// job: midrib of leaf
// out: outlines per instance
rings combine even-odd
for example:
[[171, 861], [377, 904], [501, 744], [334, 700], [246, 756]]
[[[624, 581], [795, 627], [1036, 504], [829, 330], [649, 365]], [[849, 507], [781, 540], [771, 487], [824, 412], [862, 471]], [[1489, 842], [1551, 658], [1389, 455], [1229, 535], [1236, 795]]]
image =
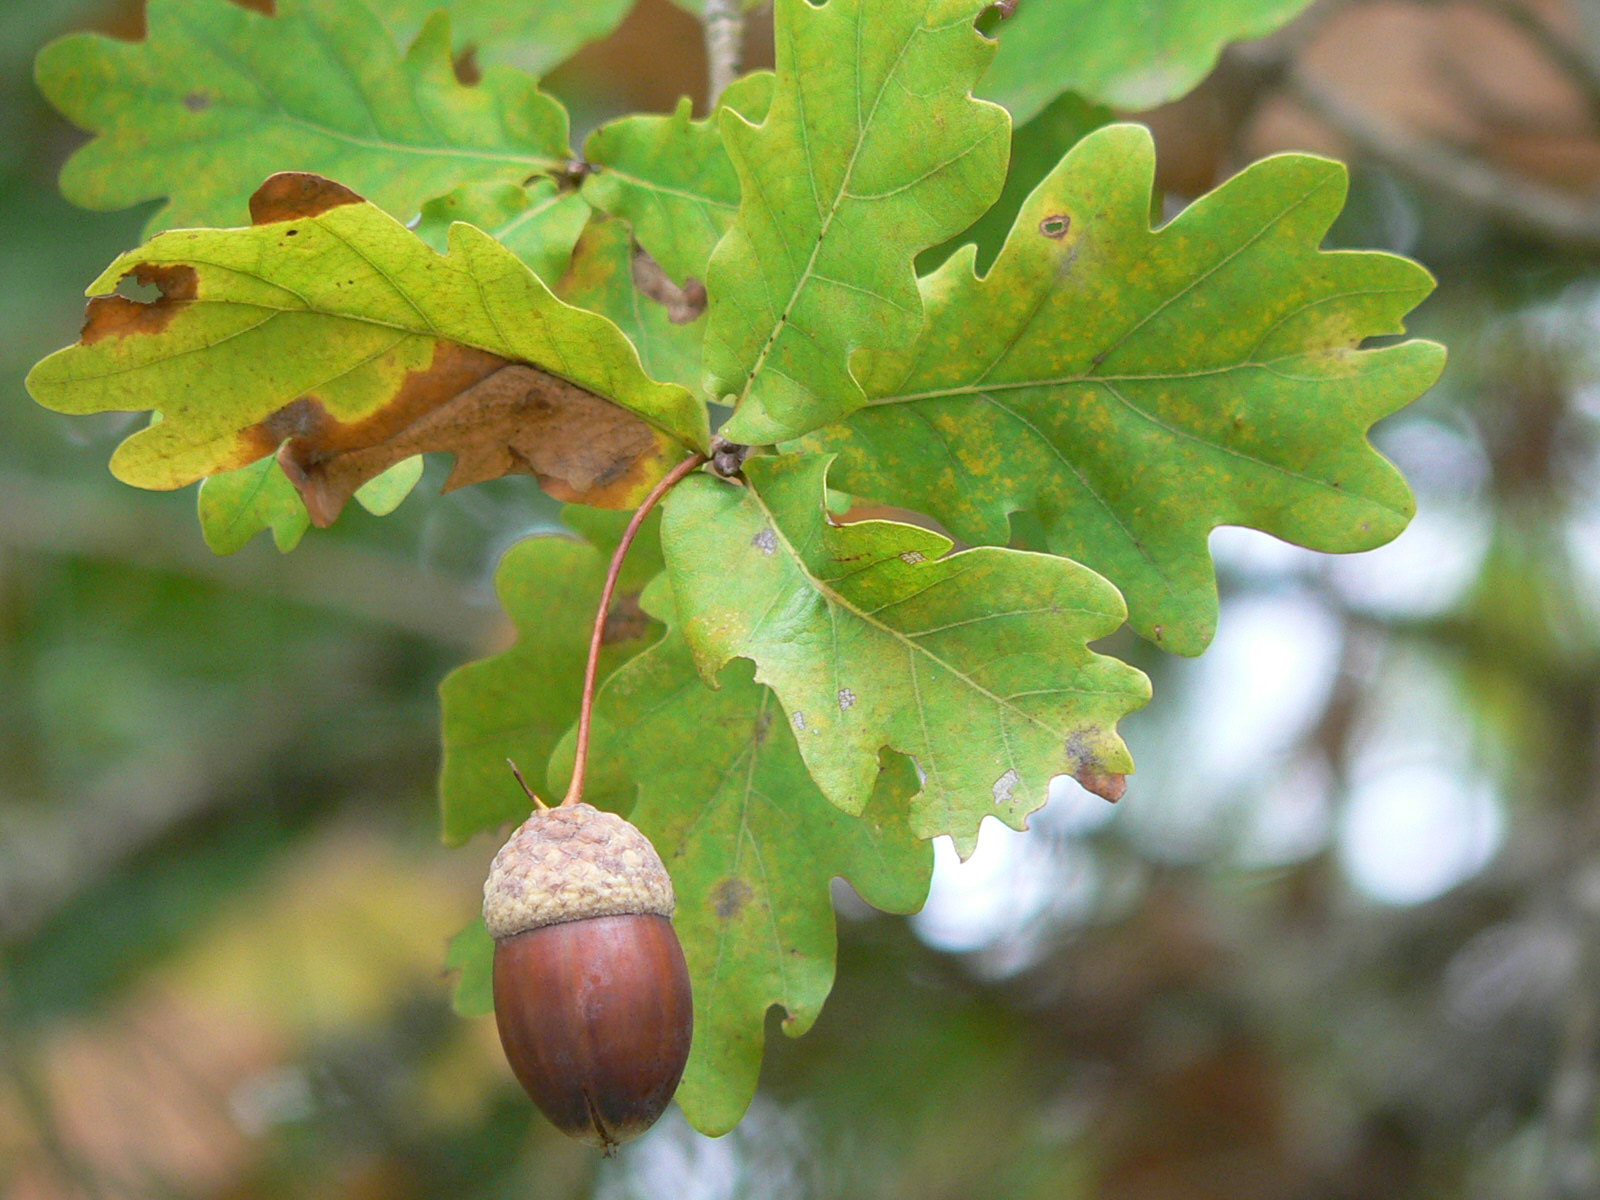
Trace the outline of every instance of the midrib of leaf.
[[[871, 107], [864, 120], [860, 112], [861, 29], [864, 18], [864, 7], [857, 7], [857, 47], [855, 59], [858, 133], [844, 174], [816, 235], [811, 253], [785, 304], [780, 310], [780, 316], [749, 372], [736, 404], [747, 397], [784, 328], [791, 324], [790, 314], [798, 298], [811, 278], [817, 258], [835, 217], [848, 196], [854, 170], [884, 94], [896, 74], [913, 38], [920, 36], [925, 30], [919, 25], [903, 43], [875, 95]], [[809, 178], [815, 190], [816, 175], [804, 112], [804, 93], [797, 80], [796, 101], [801, 110], [800, 138], [806, 157]]]
[[[1362, 500], [1397, 516], [1406, 515], [1402, 509], [1345, 491], [1337, 486], [1165, 422], [1138, 405], [1112, 384], [1119, 382], [1155, 382], [1223, 375], [1246, 369], [1262, 369], [1285, 380], [1319, 386], [1346, 382], [1363, 374], [1324, 377], [1291, 375], [1271, 369], [1274, 363], [1306, 358], [1304, 353], [1261, 362], [1248, 362], [1194, 372], [1139, 375], [1097, 376], [1089, 373], [1039, 380], [964, 385], [870, 400], [868, 406], [903, 404], [932, 399], [970, 397], [986, 401], [1037, 436], [1066, 465], [1129, 537], [1147, 563], [1166, 581], [1166, 577], [1145, 552], [1121, 520], [1098, 495], [1048, 436], [1030, 421], [994, 399], [990, 393], [1087, 385], [1103, 390], [1131, 412], [1178, 439], [1190, 441], [1206, 449], [1237, 458], [1344, 497]], [[943, 440], [943, 434], [933, 428], [933, 434]]]
[[677, 188], [627, 172], [603, 163], [596, 174], [626, 182], [643, 190], [674, 197], [687, 201], [729, 211], [737, 211], [738, 201], [728, 202], [682, 188]]
[[[1048, 435], [1036, 425], [1004, 405], [986, 391], [978, 393], [980, 398], [1029, 430], [1037, 439], [1062, 465], [1068, 469], [1083, 489], [1112, 521], [1159, 579], [1170, 594], [1174, 591], [1173, 583], [1167, 574], [1152, 558], [1140, 539], [1128, 526], [1123, 518], [1092, 484], [1082, 471]], [[943, 434], [934, 427], [933, 432], [944, 442]]]
[[[1274, 369], [1276, 364], [1308, 358], [1319, 351], [1307, 351], [1265, 360], [1254, 360], [1189, 371], [1162, 371], [1108, 375], [1085, 373], [1016, 381], [982, 382], [874, 398], [867, 402], [867, 407], [912, 403], [917, 401], [979, 395], [986, 393], [1043, 388], [1052, 388], [1084, 384], [1164, 382], [1219, 376], [1249, 369], [1259, 369], [1291, 382], [1314, 384], [1335, 383], [1361, 377], [1365, 372], [1341, 376], [1305, 376], [1291, 374]], [[1390, 289], [1385, 292], [1360, 294], [1391, 294], [1411, 289]]]
[[563, 201], [574, 193], [559, 191], [535, 204], [490, 233], [497, 240], [502, 241], [524, 225]]
[[[752, 487], [750, 493], [797, 569], [815, 592], [831, 606], [839, 607], [869, 626], [889, 636], [905, 648], [914, 664], [917, 655], [944, 669], [970, 689], [1006, 711], [1014, 713], [1025, 721], [1057, 736], [1065, 737], [1065, 732], [1012, 705], [1009, 698], [1001, 698], [931, 651], [917, 643], [914, 635], [907, 635], [874, 619], [872, 614], [855, 606], [810, 572], [805, 562], [760, 494]], [[916, 708], [920, 719], [924, 722], [924, 739], [927, 743], [925, 708], [918, 687]], [[1091, 692], [1087, 689], [1062, 689], [1071, 694], [1115, 695], [1104, 691]], [[922, 592], [949, 583], [952, 577], [946, 576], [929, 584]], [[1016, 613], [987, 615], [975, 621], [999, 619]], [[902, 603], [922, 593], [897, 599], [884, 607]], [[872, 566], [883, 565], [884, 560]]]
[[431, 318], [418, 304], [411, 294], [401, 287], [388, 270], [332, 225], [325, 225], [326, 232], [369, 267], [388, 287], [392, 294], [400, 298], [427, 327], [428, 332], [437, 337], [444, 337]]

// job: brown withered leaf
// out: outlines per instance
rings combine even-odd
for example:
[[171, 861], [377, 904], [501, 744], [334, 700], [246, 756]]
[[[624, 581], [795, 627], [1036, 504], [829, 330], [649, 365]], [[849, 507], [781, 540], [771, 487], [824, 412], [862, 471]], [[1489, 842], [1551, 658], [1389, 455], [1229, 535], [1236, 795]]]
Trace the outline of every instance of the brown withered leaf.
[[329, 526], [360, 486], [403, 459], [428, 451], [450, 451], [456, 459], [444, 491], [515, 473], [532, 474], [553, 498], [610, 508], [628, 506], [659, 447], [656, 432], [632, 414], [547, 372], [458, 344], [441, 341], [430, 369], [410, 375], [388, 406], [361, 422], [341, 425], [314, 396], [302, 397], [262, 422], [263, 435], [281, 440], [277, 459], [318, 526]]

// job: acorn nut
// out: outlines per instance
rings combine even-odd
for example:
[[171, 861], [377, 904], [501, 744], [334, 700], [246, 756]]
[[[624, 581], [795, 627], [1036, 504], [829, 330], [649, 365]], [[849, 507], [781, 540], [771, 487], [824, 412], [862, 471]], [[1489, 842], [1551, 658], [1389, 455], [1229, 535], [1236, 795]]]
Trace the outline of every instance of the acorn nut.
[[666, 1108], [682, 1076], [692, 1039], [692, 998], [685, 958], [670, 919], [675, 905], [670, 879], [654, 847], [633, 825], [618, 816], [579, 802], [534, 812], [497, 853], [485, 884], [484, 917], [496, 945], [493, 969], [494, 1008], [502, 1046], [514, 1073], [542, 1113], [564, 1133], [603, 1148], [608, 1153], [648, 1129]]

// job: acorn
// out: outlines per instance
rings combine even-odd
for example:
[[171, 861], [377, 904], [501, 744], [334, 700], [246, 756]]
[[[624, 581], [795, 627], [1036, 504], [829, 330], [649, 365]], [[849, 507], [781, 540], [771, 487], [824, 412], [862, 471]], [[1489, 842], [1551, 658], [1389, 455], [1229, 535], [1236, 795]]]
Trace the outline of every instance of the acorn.
[[514, 1074], [542, 1113], [564, 1133], [613, 1153], [617, 1146], [645, 1132], [665, 1110], [682, 1076], [692, 1038], [692, 998], [686, 962], [672, 923], [674, 899], [670, 878], [650, 841], [625, 819], [580, 802], [538, 810], [514, 832], [494, 858], [484, 889], [484, 918], [496, 945], [493, 967], [494, 1010], [502, 1046]]

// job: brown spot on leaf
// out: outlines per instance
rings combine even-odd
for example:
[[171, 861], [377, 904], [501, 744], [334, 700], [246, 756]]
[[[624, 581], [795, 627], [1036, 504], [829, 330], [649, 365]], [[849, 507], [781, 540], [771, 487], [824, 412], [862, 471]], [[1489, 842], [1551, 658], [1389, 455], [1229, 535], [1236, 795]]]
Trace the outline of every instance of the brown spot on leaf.
[[466, 86], [472, 86], [480, 83], [483, 75], [482, 68], [478, 58], [478, 48], [474, 45], [469, 45], [456, 56], [453, 63], [454, 74], [458, 82]]
[[131, 277], [141, 284], [158, 287], [161, 296], [149, 301], [141, 301], [118, 295], [95, 297], [89, 301], [80, 340], [83, 345], [91, 345], [109, 336], [155, 335], [163, 331], [186, 304], [196, 299], [198, 292], [198, 277], [194, 269], [186, 265], [161, 265], [146, 263], [135, 267], [124, 279]]
[[314, 174], [303, 172], [281, 172], [268, 178], [252, 196], [249, 203], [252, 224], [257, 225], [314, 217], [340, 206], [363, 203], [362, 197], [343, 185]]
[[184, 104], [188, 111], [195, 113], [205, 111], [212, 103], [211, 98], [207, 93], [197, 91], [187, 94], [184, 99]]
[[1039, 225], [1039, 230], [1042, 235], [1053, 240], [1062, 240], [1069, 231], [1071, 223], [1070, 216], [1066, 214], [1053, 214], [1042, 219]]
[[1085, 766], [1074, 773], [1074, 778], [1087, 790], [1113, 803], [1121, 799], [1126, 790], [1126, 775], [1104, 772]]
[[456, 343], [439, 342], [429, 367], [410, 373], [390, 401], [366, 418], [346, 424], [332, 415], [315, 395], [299, 398], [241, 434], [239, 466], [277, 448], [279, 463], [300, 494], [315, 525], [331, 525], [359, 486], [405, 458], [421, 453], [443, 451], [456, 455], [445, 491], [513, 473], [532, 474], [555, 499], [613, 508], [631, 506], [665, 452], [665, 438], [629, 411], [541, 369]]
[[711, 896], [714, 909], [718, 917], [724, 921], [731, 921], [739, 915], [753, 895], [753, 889], [743, 880], [734, 877], [730, 877], [720, 882], [713, 890]]

